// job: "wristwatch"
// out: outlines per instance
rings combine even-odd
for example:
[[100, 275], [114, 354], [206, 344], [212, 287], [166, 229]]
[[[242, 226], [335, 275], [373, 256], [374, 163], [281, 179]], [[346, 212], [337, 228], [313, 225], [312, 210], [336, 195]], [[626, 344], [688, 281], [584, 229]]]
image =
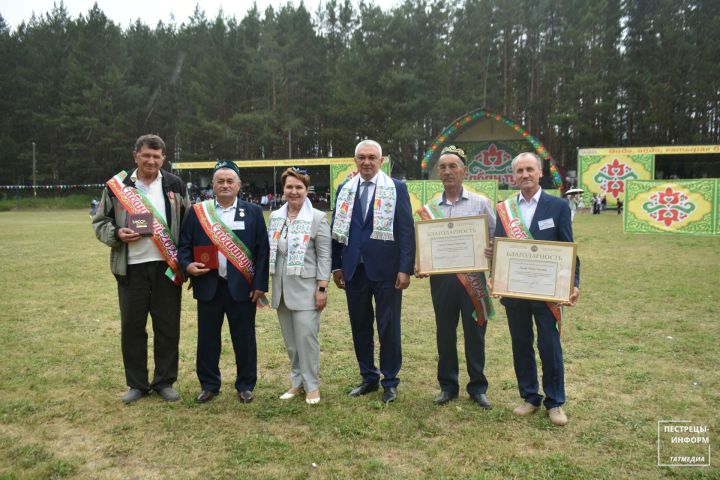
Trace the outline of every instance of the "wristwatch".
[[320, 286], [319, 288], [318, 286], [318, 291], [321, 292], [326, 292], [326, 287]]

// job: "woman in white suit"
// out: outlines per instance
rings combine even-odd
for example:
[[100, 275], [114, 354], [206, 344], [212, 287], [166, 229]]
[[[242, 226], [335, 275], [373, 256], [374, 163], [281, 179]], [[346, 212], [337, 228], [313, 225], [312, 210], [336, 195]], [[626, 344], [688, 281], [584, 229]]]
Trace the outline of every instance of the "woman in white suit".
[[304, 170], [292, 166], [282, 173], [281, 180], [286, 202], [281, 208], [271, 213], [268, 231], [270, 246], [270, 272], [272, 280], [272, 307], [277, 309], [281, 330], [291, 363], [291, 388], [279, 398], [287, 401], [305, 390], [307, 404], [317, 404], [320, 400], [318, 372], [320, 351], [318, 338], [320, 313], [327, 305], [327, 288], [331, 273], [331, 246], [330, 227], [325, 213], [313, 208], [307, 195], [310, 178]]

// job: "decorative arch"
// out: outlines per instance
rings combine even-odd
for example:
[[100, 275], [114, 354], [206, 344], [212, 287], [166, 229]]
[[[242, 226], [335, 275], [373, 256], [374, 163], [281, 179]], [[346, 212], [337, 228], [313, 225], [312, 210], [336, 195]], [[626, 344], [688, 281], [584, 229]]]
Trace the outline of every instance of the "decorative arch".
[[549, 162], [549, 170], [555, 188], [560, 188], [562, 184], [562, 179], [555, 162], [542, 143], [520, 124], [505, 116], [483, 109], [479, 109], [467, 113], [456, 119], [439, 134], [426, 152], [421, 163], [422, 171], [425, 177], [432, 162], [437, 161], [440, 152], [444, 146], [453, 143], [481, 122], [486, 121], [496, 122], [511, 129], [518, 137], [506, 139], [495, 139], [499, 141], [525, 141], [533, 148], [535, 153], [544, 161]]

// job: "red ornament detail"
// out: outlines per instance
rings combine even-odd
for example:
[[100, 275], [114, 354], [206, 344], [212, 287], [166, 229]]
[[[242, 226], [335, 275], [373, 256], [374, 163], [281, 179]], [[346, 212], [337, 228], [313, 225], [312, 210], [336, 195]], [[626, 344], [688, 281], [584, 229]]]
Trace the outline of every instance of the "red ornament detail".
[[680, 211], [673, 209], [662, 209], [657, 212], [658, 221], [665, 223], [666, 227], [670, 227], [674, 222], [680, 221]]
[[482, 152], [482, 161], [483, 165], [488, 166], [499, 166], [503, 164], [503, 155], [506, 153], [502, 150], [498, 150], [495, 144], [493, 142], [488, 149]]
[[667, 189], [659, 195], [659, 203], [668, 206], [679, 204], [681, 199], [684, 195], [680, 192], [674, 192], [671, 187], [667, 187]]

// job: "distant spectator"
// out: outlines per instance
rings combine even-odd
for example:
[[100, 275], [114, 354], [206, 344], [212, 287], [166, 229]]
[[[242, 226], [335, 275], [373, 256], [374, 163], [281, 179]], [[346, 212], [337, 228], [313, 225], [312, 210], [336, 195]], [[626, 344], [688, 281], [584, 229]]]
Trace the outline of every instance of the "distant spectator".
[[98, 201], [96, 198], [93, 198], [90, 204], [90, 209], [89, 213], [92, 218], [96, 213], [99, 202]]

